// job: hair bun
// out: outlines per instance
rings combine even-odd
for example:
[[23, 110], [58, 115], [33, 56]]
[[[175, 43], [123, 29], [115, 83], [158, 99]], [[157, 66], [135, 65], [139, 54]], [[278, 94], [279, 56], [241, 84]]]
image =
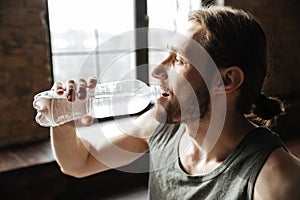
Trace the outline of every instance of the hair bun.
[[275, 118], [275, 117], [284, 113], [284, 111], [285, 111], [283, 102], [279, 99], [274, 97], [269, 97], [267, 96], [263, 93], [261, 93], [258, 99], [254, 105], [254, 109], [253, 112], [255, 115], [263, 120], [271, 120]]

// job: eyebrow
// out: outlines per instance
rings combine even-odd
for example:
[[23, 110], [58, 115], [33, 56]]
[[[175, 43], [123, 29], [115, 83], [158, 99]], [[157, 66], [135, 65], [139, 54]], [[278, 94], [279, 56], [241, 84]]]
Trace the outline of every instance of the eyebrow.
[[171, 54], [172, 53], [179, 54], [181, 58], [185, 59], [183, 60], [188, 60], [185, 56], [184, 51], [181, 50], [176, 47], [173, 46], [168, 44], [167, 46], [167, 50], [168, 48]]
[[173, 46], [169, 45], [167, 45], [167, 49], [168, 48], [170, 52], [168, 53], [175, 55], [175, 56], [179, 55], [180, 58], [184, 60], [187, 60], [185, 58], [179, 49]]

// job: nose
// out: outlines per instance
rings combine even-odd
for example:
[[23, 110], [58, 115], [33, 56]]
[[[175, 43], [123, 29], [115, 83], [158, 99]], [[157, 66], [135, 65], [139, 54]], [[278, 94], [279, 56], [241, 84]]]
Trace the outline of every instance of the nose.
[[168, 78], [167, 71], [167, 66], [162, 63], [161, 63], [158, 65], [153, 69], [151, 74], [152, 76], [153, 77], [160, 80], [166, 80]]

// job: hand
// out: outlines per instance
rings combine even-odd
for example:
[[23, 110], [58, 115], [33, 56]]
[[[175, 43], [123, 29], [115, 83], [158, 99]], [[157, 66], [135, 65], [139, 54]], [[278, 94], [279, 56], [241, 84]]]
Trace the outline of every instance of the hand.
[[[77, 99], [82, 100], [84, 100], [89, 92], [89, 94], [93, 93], [98, 81], [97, 82], [97, 78], [93, 77], [90, 77], [87, 82], [85, 79], [79, 79], [78, 83], [73, 80], [68, 80], [65, 86], [62, 82], [55, 82], [51, 89], [53, 92], [54, 90], [57, 95], [66, 95], [67, 100], [71, 102], [73, 102]], [[84, 116], [77, 122], [81, 125], [88, 126], [93, 124], [93, 117], [91, 116]]]

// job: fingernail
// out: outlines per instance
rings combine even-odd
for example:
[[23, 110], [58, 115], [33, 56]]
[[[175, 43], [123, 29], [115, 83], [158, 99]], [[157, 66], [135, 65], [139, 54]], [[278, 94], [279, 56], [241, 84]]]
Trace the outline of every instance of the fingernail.
[[57, 94], [62, 95], [64, 92], [64, 90], [60, 89], [58, 89], [57, 92]]

